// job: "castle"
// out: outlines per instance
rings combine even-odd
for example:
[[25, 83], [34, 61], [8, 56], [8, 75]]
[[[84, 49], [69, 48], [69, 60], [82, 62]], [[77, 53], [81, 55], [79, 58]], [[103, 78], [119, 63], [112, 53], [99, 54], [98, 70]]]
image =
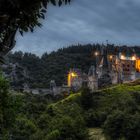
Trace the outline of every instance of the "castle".
[[140, 59], [136, 53], [132, 48], [126, 48], [125, 51], [121, 51], [121, 52], [118, 50], [113, 53], [111, 53], [109, 52], [107, 47], [102, 47], [104, 48], [99, 48], [98, 47], [97, 52], [94, 53], [95, 57], [94, 56], [95, 64], [90, 67], [88, 74], [83, 73], [78, 69], [71, 69], [68, 75], [68, 86], [75, 90], [77, 90], [81, 88], [82, 86], [87, 85], [92, 91], [96, 90], [101, 87], [105, 87], [109, 85], [115, 84], [124, 83], [136, 80], [136, 79], [140, 78]]
[[47, 94], [58, 95], [62, 93], [67, 93], [68, 95], [71, 91], [77, 91], [82, 87], [87, 86], [93, 91], [94, 91], [100, 88], [115, 84], [123, 83], [133, 81], [139, 78], [140, 78], [140, 55], [138, 51], [137, 50], [136, 52], [134, 48], [123, 47], [125, 48], [119, 47], [121, 48], [117, 47], [116, 48], [105, 46], [101, 46], [103, 47], [95, 48], [93, 52], [91, 50], [93, 65], [92, 63], [90, 67], [88, 73], [83, 73], [81, 69], [74, 68], [70, 69], [69, 73], [68, 74], [68, 81], [67, 85], [57, 86], [55, 82], [55, 80], [51, 80], [50, 83], [50, 89], [46, 88], [42, 89], [43, 88], [37, 88], [33, 89], [28, 86], [29, 75], [28, 74], [27, 70], [23, 67], [21, 67], [18, 63], [14, 64], [11, 63], [7, 65], [3, 65], [2, 68], [4, 71], [3, 75], [9, 79], [11, 83], [12, 89], [19, 91], [19, 90], [24, 92], [36, 94], [44, 93]]

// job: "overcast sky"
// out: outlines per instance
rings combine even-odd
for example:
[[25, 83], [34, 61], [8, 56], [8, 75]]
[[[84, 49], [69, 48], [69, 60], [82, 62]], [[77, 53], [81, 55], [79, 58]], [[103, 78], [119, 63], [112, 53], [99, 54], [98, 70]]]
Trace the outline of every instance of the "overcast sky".
[[34, 33], [26, 33], [23, 38], [19, 35], [17, 35], [17, 42], [16, 46], [14, 50], [20, 50], [28, 52], [37, 53], [35, 54], [40, 55], [45, 52], [50, 52], [59, 48], [68, 46], [72, 44], [76, 44], [79, 43], [83, 44], [90, 43], [105, 43], [107, 39], [111, 43], [117, 44], [136, 45], [140, 45], [140, 0], [72, 0], [71, 5], [64, 6], [60, 7], [49, 6], [46, 20], [42, 21], [43, 27], [41, 28], [37, 28]]

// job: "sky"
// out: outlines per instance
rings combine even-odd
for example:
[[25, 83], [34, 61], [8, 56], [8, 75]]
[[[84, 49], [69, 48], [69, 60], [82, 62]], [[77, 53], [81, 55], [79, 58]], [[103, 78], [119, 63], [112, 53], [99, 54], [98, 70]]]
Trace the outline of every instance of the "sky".
[[18, 51], [20, 50], [24, 52], [29, 52], [34, 53], [40, 56], [45, 52], [51, 53], [51, 51], [55, 51], [59, 48], [66, 47], [71, 45], [81, 43], [79, 44], [98, 43], [106, 43], [106, 39], [111, 43], [119, 45], [130, 45], [128, 46], [139, 45], [140, 47], [140, 0], [72, 0], [70, 5], [60, 7], [56, 7], [49, 5], [47, 14], [46, 19], [42, 21], [43, 27], [36, 29], [34, 33], [26, 33], [22, 38], [18, 33], [16, 38], [17, 42], [14, 51]]

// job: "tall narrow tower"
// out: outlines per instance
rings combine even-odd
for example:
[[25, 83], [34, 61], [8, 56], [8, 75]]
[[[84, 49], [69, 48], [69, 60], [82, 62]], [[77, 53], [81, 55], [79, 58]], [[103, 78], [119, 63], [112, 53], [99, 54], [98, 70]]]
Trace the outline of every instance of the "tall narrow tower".
[[96, 71], [96, 67], [92, 65], [89, 70], [88, 75], [88, 87], [92, 90], [90, 91], [94, 91], [98, 89], [98, 75]]
[[107, 56], [108, 57], [107, 49], [105, 48], [104, 48], [102, 57], [99, 67], [99, 79], [98, 83], [99, 87], [102, 87], [112, 84], [111, 73], [110, 72], [111, 70], [108, 60]]

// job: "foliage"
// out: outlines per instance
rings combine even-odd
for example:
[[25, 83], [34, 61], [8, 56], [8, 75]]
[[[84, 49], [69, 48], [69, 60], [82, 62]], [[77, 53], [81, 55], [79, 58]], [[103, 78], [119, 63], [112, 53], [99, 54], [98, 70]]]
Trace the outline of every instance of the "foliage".
[[[135, 139], [133, 140], [138, 140], [140, 136], [139, 135], [140, 128], [139, 127], [139, 117], [140, 113], [139, 108], [140, 108], [139, 97], [139, 93], [140, 87], [139, 82], [135, 83], [135, 85], [125, 84], [119, 85], [112, 87], [100, 90], [95, 93], [92, 93], [92, 100], [93, 104], [94, 102], [96, 103], [96, 107], [93, 105], [90, 107], [83, 110], [80, 114], [83, 116], [86, 123], [87, 127], [98, 127], [103, 128], [103, 132], [107, 137], [107, 139], [113, 140], [118, 139], [116, 140], [122, 139], [126, 140], [130, 140]], [[72, 95], [66, 99], [63, 100], [52, 106], [52, 110], [53, 109], [55, 113], [57, 108], [57, 111], [62, 106], [67, 109], [70, 104], [74, 104], [76, 102], [82, 109], [81, 103], [78, 99], [82, 100], [81, 99], [81, 94], [83, 93], [75, 95], [77, 94]], [[59, 110], [58, 113], [62, 113]], [[72, 114], [70, 112], [70, 110], [68, 114]]]
[[98, 128], [102, 126], [103, 123], [105, 122], [107, 114], [105, 113], [107, 112], [103, 112], [92, 110], [94, 109], [89, 109], [86, 113], [85, 111], [84, 118], [86, 123], [89, 128], [91, 128], [98, 127]]
[[21, 96], [18, 95], [14, 95], [10, 93], [9, 88], [9, 83], [0, 73], [0, 138], [5, 139], [6, 139], [6, 140], [10, 138], [12, 134], [12, 131], [16, 121], [16, 117], [17, 113], [21, 111], [20, 108], [21, 105], [22, 107], [22, 104], [21, 100], [22, 100]]
[[15, 126], [13, 130], [13, 134], [12, 132], [13, 136], [13, 139], [16, 140], [20, 140], [18, 139], [22, 140], [26, 140], [24, 139], [29, 140], [31, 136], [32, 135], [38, 130], [35, 129], [37, 129], [34, 123], [30, 120], [25, 117], [18, 116], [16, 120]]
[[58, 5], [61, 6], [64, 2], [65, 4], [70, 3], [70, 0], [36, 0], [32, 1], [26, 0], [1, 0], [0, 3], [0, 55], [4, 55], [12, 49], [15, 45], [15, 36], [18, 30], [22, 36], [23, 34], [23, 32], [29, 32], [29, 31], [33, 32], [35, 27], [37, 26], [41, 27], [40, 19], [45, 19], [45, 13], [47, 12], [47, 8], [49, 4], [50, 3], [54, 5]]
[[51, 132], [47, 135], [45, 139], [48, 140], [59, 140], [61, 138], [60, 133], [60, 131], [59, 130], [55, 130]]
[[118, 111], [114, 111], [114, 113], [109, 115], [107, 118], [106, 122], [105, 120], [104, 129], [105, 133], [109, 135], [113, 140], [120, 138], [123, 136], [123, 125], [125, 120], [125, 116], [124, 112]]
[[133, 140], [131, 139], [135, 140], [139, 140], [140, 136], [140, 114], [138, 113], [137, 113], [133, 115], [129, 115], [129, 113], [126, 117], [125, 115], [126, 120], [125, 121], [127, 122], [125, 122], [123, 130], [124, 130], [124, 136], [126, 139], [127, 140]]
[[11, 134], [11, 130], [13, 127], [15, 120], [15, 119], [17, 108], [19, 104], [17, 102], [16, 98], [13, 98], [13, 97], [9, 95], [9, 84], [7, 80], [5, 79], [0, 75], [0, 136], [2, 139], [6, 139], [9, 138], [10, 134]]
[[[82, 46], [80, 45], [78, 46], [72, 46], [67, 48], [61, 49], [60, 48], [57, 52], [53, 52], [49, 54], [44, 53], [41, 57], [38, 57], [37, 55], [29, 53], [17, 52], [13, 53], [9, 53], [6, 59], [7, 60], [6, 64], [13, 63], [13, 64], [17, 63], [21, 66], [24, 67], [27, 72], [29, 76], [29, 78], [28, 82], [31, 88], [44, 88], [49, 87], [50, 83], [51, 80], [55, 80], [57, 85], [60, 86], [67, 83], [67, 75], [71, 67], [72, 68], [78, 68], [84, 70], [82, 71], [87, 73], [89, 69], [91, 64], [94, 63], [94, 58], [91, 53], [93, 51], [96, 49], [97, 45], [86, 45]], [[8, 69], [4, 70], [7, 74], [7, 70]]]
[[37, 121], [38, 127], [42, 130], [47, 130], [49, 126], [49, 124], [51, 120], [51, 116], [46, 113], [45, 113], [41, 115]]
[[84, 87], [81, 92], [81, 105], [82, 105], [84, 109], [88, 109], [92, 107], [93, 99], [92, 93], [91, 92], [89, 88], [88, 87]]
[[[103, 129], [103, 135], [101, 130], [100, 132], [102, 136], [106, 135], [108, 139], [113, 140], [123, 139], [126, 140], [139, 140], [140, 134], [140, 109], [139, 111], [140, 105], [139, 100], [140, 92], [139, 94], [140, 88], [139, 82], [133, 85], [127, 84], [118, 85], [104, 89], [102, 89], [92, 93], [86, 88], [80, 92], [82, 93], [72, 94], [64, 99], [60, 99], [60, 101], [57, 101], [47, 96], [40, 95], [12, 93], [8, 93], [8, 85], [6, 81], [1, 77], [0, 83], [1, 89], [0, 100], [0, 117], [1, 129], [1, 138], [3, 135], [3, 139], [7, 139], [12, 138], [16, 140], [20, 139], [33, 140], [60, 140], [64, 139], [69, 140], [88, 140], [88, 128], [94, 128], [98, 127]], [[95, 129], [92, 130], [96, 132]]]
[[114, 111], [114, 113], [109, 115], [107, 118], [107, 119], [104, 124], [104, 131], [107, 135], [111, 137], [111, 139], [116, 140], [114, 139], [125, 138], [127, 140], [138, 140], [140, 137], [140, 126], [139, 128], [140, 122], [140, 114], [138, 113], [134, 114], [134, 115], [127, 113], [126, 113], [119, 111]]
[[56, 118], [52, 121], [51, 122], [50, 126], [50, 130], [54, 130], [55, 131], [50, 131], [50, 132], [47, 136], [47, 140], [52, 140], [52, 137], [55, 137], [56, 140], [63, 140], [61, 139], [70, 140], [87, 140], [87, 132], [84, 124], [84, 120], [80, 117], [78, 119], [74, 119], [68, 116], [64, 116], [60, 118]]

